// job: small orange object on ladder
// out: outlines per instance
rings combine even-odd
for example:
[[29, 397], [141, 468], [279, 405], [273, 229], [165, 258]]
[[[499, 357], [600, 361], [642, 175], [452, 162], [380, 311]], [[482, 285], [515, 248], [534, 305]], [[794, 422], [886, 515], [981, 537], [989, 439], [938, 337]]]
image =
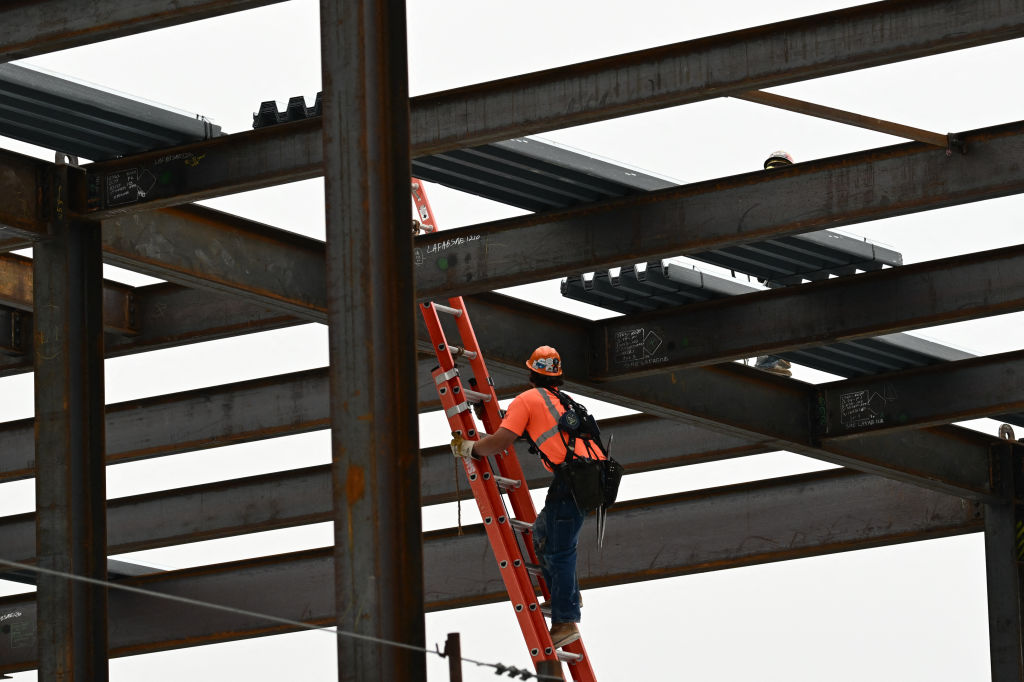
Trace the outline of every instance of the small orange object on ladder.
[[[491, 458], [473, 457], [460, 458], [484, 522], [485, 530], [533, 662], [539, 672], [557, 669], [558, 661], [567, 663], [572, 679], [578, 682], [597, 682], [581, 638], [560, 650], [554, 650], [548, 627], [537, 600], [537, 589], [549, 601], [550, 594], [542, 576], [532, 541], [533, 527], [537, 514], [515, 450], [510, 448]], [[473, 405], [482, 406], [482, 423], [487, 434], [496, 431], [502, 421], [497, 396], [462, 297], [454, 297], [445, 304], [426, 302], [419, 305], [437, 356], [438, 366], [432, 373], [441, 403], [453, 434], [468, 440], [478, 440], [480, 435], [474, 416]], [[423, 223], [437, 229], [421, 182], [412, 178], [412, 193]], [[441, 314], [453, 317], [461, 345], [449, 343], [440, 319]], [[470, 371], [465, 382], [456, 363], [457, 358], [468, 360]]]

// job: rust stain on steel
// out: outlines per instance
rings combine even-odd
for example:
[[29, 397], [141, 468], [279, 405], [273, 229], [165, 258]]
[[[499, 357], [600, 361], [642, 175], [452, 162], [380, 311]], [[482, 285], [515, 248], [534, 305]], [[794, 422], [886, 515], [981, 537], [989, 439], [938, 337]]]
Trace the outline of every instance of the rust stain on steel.
[[354, 504], [365, 497], [365, 470], [362, 466], [356, 465], [350, 465], [347, 472], [345, 488], [346, 499], [350, 507]]

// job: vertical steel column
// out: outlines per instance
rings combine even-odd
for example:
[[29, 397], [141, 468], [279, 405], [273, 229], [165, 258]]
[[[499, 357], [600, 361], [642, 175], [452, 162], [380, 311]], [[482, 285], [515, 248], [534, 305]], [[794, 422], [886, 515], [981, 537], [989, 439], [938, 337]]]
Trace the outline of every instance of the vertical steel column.
[[1022, 596], [1022, 562], [1024, 555], [1024, 446], [1008, 442], [996, 446], [993, 456], [994, 479], [1006, 495], [1006, 503], [985, 505], [985, 541], [992, 682], [1019, 682], [1024, 680], [1024, 631], [1022, 627]]
[[[403, 0], [320, 1], [323, 88], [323, 133], [327, 232], [327, 275], [333, 466], [336, 607], [338, 628], [417, 645], [424, 644], [424, 606], [414, 338], [414, 285], [412, 263], [408, 95], [405, 14]], [[424, 654], [341, 637], [339, 641], [339, 680], [426, 680]]]
[[[106, 574], [105, 468], [101, 234], [99, 223], [72, 222], [66, 214], [68, 172], [79, 172], [59, 165], [48, 195], [53, 213], [49, 238], [34, 246], [33, 270], [36, 467], [36, 536], [38, 563], [42, 567], [105, 580]], [[107, 652], [107, 589], [48, 575], [39, 575], [37, 584], [39, 679], [45, 682], [103, 682], [108, 679]]]

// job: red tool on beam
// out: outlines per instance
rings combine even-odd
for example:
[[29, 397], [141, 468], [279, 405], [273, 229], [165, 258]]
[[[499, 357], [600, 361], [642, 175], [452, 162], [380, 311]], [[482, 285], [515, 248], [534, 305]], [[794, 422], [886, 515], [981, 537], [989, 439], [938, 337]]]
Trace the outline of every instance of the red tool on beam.
[[[482, 518], [487, 536], [532, 660], [538, 673], [562, 675], [561, 663], [567, 664], [572, 679], [578, 682], [597, 682], [581, 638], [560, 650], [554, 649], [547, 624], [538, 601], [538, 592], [549, 600], [550, 594], [542, 576], [532, 541], [533, 526], [537, 513], [514, 447], [491, 458], [469, 457], [460, 458]], [[477, 408], [486, 433], [494, 433], [500, 425], [502, 417], [497, 397], [463, 299], [455, 296], [445, 304], [426, 302], [419, 305], [439, 363], [432, 375], [452, 433], [468, 440], [480, 438], [473, 407]], [[412, 193], [422, 225], [437, 230], [422, 181], [412, 178]], [[459, 344], [450, 344], [440, 319], [441, 314], [451, 318]], [[465, 381], [456, 360], [469, 361]]]

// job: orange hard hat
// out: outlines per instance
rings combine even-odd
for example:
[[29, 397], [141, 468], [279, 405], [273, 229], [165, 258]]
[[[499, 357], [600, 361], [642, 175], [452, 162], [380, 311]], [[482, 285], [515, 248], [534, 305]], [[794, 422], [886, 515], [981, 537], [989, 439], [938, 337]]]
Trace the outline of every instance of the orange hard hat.
[[793, 164], [794, 162], [792, 156], [783, 150], [779, 150], [774, 152], [768, 157], [764, 163], [764, 169], [770, 169]]
[[553, 347], [547, 346], [541, 346], [534, 350], [526, 364], [527, 368], [537, 373], [549, 376], [560, 376], [562, 373], [561, 360], [559, 354]]

